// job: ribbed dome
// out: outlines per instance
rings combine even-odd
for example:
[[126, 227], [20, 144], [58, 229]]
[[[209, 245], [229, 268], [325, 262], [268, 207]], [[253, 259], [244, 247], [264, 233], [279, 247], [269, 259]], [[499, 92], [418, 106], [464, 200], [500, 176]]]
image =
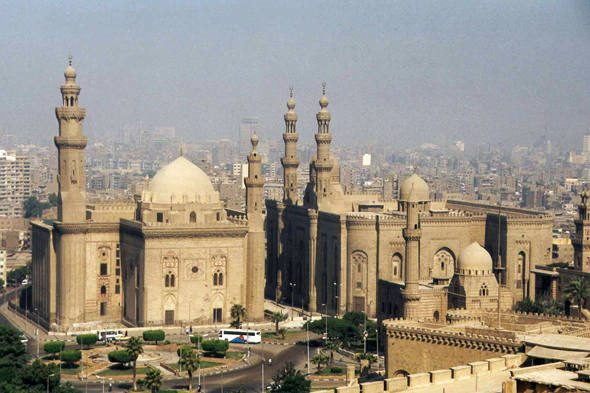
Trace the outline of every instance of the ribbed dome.
[[430, 193], [429, 188], [426, 182], [420, 177], [416, 174], [414, 174], [404, 181], [401, 186], [400, 193], [400, 200], [405, 201], [409, 200], [410, 193], [413, 187], [415, 195], [418, 201], [430, 201]]
[[214, 194], [216, 194], [211, 182], [206, 173], [187, 159], [181, 156], [161, 169], [150, 182], [148, 186], [148, 190], [152, 195], [151, 202], [158, 203], [168, 203], [205, 202], [209, 196], [212, 203]]
[[458, 272], [465, 274], [479, 274], [477, 275], [491, 274], [493, 266], [493, 262], [491, 257], [487, 250], [479, 245], [477, 242], [473, 242], [473, 243], [461, 251], [458, 259], [457, 266]]

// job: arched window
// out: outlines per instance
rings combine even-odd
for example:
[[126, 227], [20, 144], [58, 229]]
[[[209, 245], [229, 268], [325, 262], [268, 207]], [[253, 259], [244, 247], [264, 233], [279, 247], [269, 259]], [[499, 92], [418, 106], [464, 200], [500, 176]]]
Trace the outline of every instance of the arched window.
[[170, 287], [175, 287], [175, 276], [176, 275], [172, 274], [170, 276]]
[[102, 285], [100, 289], [100, 293], [102, 294], [106, 294], [107, 292], [107, 290], [105, 285]]
[[213, 285], [216, 286], [218, 285], [218, 273], [214, 273], [213, 278]]
[[489, 294], [489, 290], [486, 285], [487, 284], [483, 283], [482, 286], [479, 291], [480, 296], [488, 296]]
[[73, 106], [74, 104], [74, 98], [72, 97], [70, 97], [70, 106]]
[[170, 275], [167, 274], [165, 277], [165, 287], [170, 287]]
[[219, 274], [219, 278], [218, 285], [221, 286], [223, 285], [223, 273], [220, 272]]
[[194, 211], [190, 213], [190, 222], [192, 223], [196, 223], [196, 219], [197, 217], [195, 212]]

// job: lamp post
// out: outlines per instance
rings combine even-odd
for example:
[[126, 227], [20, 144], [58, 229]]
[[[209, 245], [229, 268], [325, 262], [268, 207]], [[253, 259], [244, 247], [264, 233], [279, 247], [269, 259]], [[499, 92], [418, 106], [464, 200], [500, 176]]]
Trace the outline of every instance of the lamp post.
[[310, 359], [309, 340], [309, 323], [310, 322], [306, 323], [306, 327], [307, 343], [307, 371], [308, 377], [310, 374]]
[[324, 306], [325, 306], [325, 340], [329, 339], [328, 338], [327, 330], [328, 328], [328, 324], [327, 307], [327, 303], [321, 305]]
[[364, 327], [363, 335], [364, 343], [364, 353], [366, 353], [366, 349], [367, 331], [366, 325], [367, 321], [367, 310], [365, 310]]
[[338, 302], [338, 285], [335, 281], [334, 283], [334, 301], [335, 315], [337, 316], [339, 315]]
[[297, 283], [290, 283], [291, 289], [291, 296], [292, 300], [291, 305], [291, 319], [293, 322], [294, 318], [294, 295], [296, 284]]
[[56, 376], [55, 375], [55, 374], [51, 374], [47, 376], [47, 393], [51, 392], [50, 391], [49, 389], [49, 385], [50, 377]]

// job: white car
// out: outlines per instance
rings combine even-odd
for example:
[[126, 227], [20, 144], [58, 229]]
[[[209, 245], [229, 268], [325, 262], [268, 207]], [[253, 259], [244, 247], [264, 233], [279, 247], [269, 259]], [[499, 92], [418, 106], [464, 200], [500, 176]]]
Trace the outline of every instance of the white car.
[[22, 334], [18, 337], [21, 339], [21, 343], [26, 344], [28, 343], [28, 338], [23, 334]]
[[22, 284], [23, 286], [28, 284], [30, 282], [26, 279], [25, 278], [22, 282]]

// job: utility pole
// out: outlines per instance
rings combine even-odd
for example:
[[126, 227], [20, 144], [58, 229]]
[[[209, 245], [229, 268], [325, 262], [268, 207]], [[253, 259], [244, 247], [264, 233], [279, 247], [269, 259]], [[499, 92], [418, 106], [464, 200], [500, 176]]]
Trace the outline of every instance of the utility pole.
[[328, 324], [327, 307], [327, 303], [321, 305], [324, 306], [325, 306], [325, 339], [327, 343], [328, 333], [327, 335]]
[[310, 359], [309, 340], [309, 321], [306, 325], [307, 343], [307, 369], [308, 377], [310, 374]]
[[296, 286], [296, 283], [290, 283], [291, 289], [291, 296], [292, 300], [291, 305], [291, 319], [293, 322], [294, 318], [294, 294]]
[[265, 392], [264, 375], [264, 365], [265, 361], [264, 356], [264, 342], [262, 338], [261, 339], [261, 357], [262, 363], [261, 361], [262, 366], [262, 370], [261, 387], [261, 392]]
[[498, 255], [497, 259], [498, 279], [498, 329], [502, 328], [501, 327], [501, 298], [502, 276], [501, 253], [501, 209], [502, 205], [500, 200], [498, 208], [498, 239], [497, 241], [498, 245], [498, 249], [497, 253]]

